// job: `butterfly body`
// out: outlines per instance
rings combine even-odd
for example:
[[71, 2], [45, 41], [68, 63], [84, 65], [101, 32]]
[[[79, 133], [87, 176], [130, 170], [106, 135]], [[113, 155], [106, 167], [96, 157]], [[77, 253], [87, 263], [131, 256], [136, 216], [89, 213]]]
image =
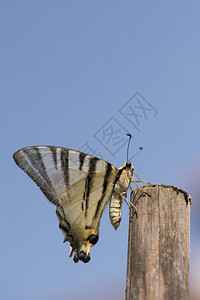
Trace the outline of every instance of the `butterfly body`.
[[127, 167], [127, 163], [125, 163], [119, 170], [118, 174], [120, 175], [120, 179], [114, 184], [114, 188], [110, 202], [109, 209], [109, 215], [111, 223], [115, 229], [115, 230], [119, 227], [121, 220], [121, 216], [122, 194], [126, 194], [127, 191], [130, 186], [131, 180], [133, 175], [132, 171], [133, 167], [131, 163], [131, 165]]
[[80, 260], [86, 263], [90, 260], [90, 248], [97, 243], [99, 236], [99, 229], [101, 216], [109, 201], [110, 207], [109, 211], [111, 223], [116, 230], [119, 225], [121, 220], [121, 212], [122, 194], [126, 193], [132, 180], [133, 172], [133, 167], [131, 163], [127, 162], [119, 169], [109, 163], [90, 155], [77, 151], [65, 148], [48, 146], [33, 146], [24, 148], [16, 152], [13, 156], [16, 163], [21, 169], [25, 171], [28, 175], [39, 187], [49, 201], [56, 205], [56, 212], [59, 222], [59, 227], [63, 233], [64, 237], [64, 242], [69, 241], [70, 245], [70, 257], [74, 252], [74, 261], [77, 262]]

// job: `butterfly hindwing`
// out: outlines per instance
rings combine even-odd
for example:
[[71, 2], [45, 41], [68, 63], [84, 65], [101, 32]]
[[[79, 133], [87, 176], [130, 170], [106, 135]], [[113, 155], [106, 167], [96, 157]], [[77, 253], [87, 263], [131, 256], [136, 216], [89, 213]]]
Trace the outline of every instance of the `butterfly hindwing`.
[[119, 170], [112, 165], [102, 160], [87, 154], [69, 149], [59, 147], [43, 146], [34, 146], [21, 149], [14, 154], [14, 159], [17, 165], [28, 174], [28, 175], [39, 187], [45, 195], [52, 203], [56, 205], [56, 211], [59, 221], [59, 226], [64, 235], [64, 240], [70, 242], [71, 250], [70, 256], [75, 250], [74, 261], [81, 260], [85, 262], [89, 261], [90, 255], [90, 248], [98, 241], [100, 218], [113, 193], [116, 179], [119, 181]]

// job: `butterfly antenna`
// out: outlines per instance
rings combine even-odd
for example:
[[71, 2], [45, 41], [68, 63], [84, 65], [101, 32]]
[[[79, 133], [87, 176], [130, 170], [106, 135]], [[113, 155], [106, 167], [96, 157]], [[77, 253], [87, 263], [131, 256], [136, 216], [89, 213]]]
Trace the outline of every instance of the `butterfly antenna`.
[[143, 147], [140, 147], [138, 152], [137, 152], [129, 159], [131, 160], [140, 153], [143, 149]]
[[131, 138], [132, 138], [131, 134], [125, 134], [130, 137], [129, 138], [127, 149], [127, 162], [128, 160], [129, 149]]

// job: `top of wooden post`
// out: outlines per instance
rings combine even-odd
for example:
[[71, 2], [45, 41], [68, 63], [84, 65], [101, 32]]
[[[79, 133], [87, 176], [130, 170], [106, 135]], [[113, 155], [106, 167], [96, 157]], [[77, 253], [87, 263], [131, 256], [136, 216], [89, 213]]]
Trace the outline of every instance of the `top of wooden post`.
[[189, 296], [189, 237], [190, 215], [190, 204], [192, 200], [187, 192], [174, 186], [150, 184], [141, 188], [136, 188], [131, 195], [131, 201], [137, 207], [138, 215], [138, 219], [133, 209], [130, 215], [129, 230], [128, 262], [127, 269], [127, 279], [126, 300], [136, 299], [149, 300], [169, 300], [173, 299], [187, 300]]

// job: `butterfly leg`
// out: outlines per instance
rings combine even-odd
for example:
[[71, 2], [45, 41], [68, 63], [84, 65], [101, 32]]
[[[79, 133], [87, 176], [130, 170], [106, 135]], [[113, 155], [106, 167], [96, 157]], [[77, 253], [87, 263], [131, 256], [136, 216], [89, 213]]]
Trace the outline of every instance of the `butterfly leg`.
[[139, 180], [140, 181], [133, 181], [136, 182], [142, 182], [147, 185], [150, 184], [152, 184], [148, 182], [144, 180], [143, 180], [139, 177], [135, 171], [132, 172], [136, 175]]
[[136, 206], [125, 197], [123, 195], [127, 193], [125, 192], [121, 193], [120, 196], [124, 199], [125, 203], [129, 206], [129, 210], [131, 206], [135, 208], [136, 214], [137, 216], [138, 214]]
[[[135, 181], [132, 176], [131, 181], [132, 182], [134, 182], [136, 186], [144, 192], [146, 193], [144, 194], [150, 195], [148, 196], [152, 196], [148, 193], [136, 183], [139, 181]], [[147, 184], [147, 182], [145, 183], [145, 182], [141, 180], [141, 181], [138, 182], [143, 182], [143, 183]], [[148, 184], [150, 184], [149, 182]]]

